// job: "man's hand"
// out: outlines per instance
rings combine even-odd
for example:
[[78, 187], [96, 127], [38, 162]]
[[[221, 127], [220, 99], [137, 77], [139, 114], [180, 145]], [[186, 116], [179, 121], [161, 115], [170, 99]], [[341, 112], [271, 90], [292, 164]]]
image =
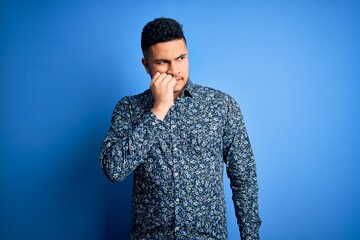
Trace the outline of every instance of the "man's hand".
[[176, 84], [176, 79], [171, 75], [164, 73], [162, 73], [156, 72], [153, 77], [151, 81], [150, 86], [154, 100], [154, 105], [152, 109], [152, 111], [156, 116], [159, 120], [164, 120], [165, 117], [170, 108], [173, 106], [174, 100], [174, 95], [173, 90]]

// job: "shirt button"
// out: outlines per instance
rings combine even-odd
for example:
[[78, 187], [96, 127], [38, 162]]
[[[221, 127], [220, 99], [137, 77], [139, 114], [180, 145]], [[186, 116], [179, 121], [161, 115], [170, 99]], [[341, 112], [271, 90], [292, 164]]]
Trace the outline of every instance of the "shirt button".
[[176, 198], [176, 202], [178, 203], [180, 201], [179, 198]]
[[179, 227], [177, 227], [176, 226], [175, 231], [179, 231]]
[[175, 172], [174, 175], [175, 178], [178, 177], [179, 173]]

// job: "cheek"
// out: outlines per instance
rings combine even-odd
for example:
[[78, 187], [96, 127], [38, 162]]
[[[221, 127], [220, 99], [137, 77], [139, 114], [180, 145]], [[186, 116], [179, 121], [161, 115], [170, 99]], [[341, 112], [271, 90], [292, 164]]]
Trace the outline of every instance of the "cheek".
[[150, 68], [150, 72], [153, 74], [157, 73], [155, 72], [166, 73], [167, 71], [167, 69], [165, 65], [151, 65]]
[[185, 61], [182, 65], [181, 63], [181, 70], [183, 74], [188, 73], [189, 68], [189, 64], [187, 60], [186, 63]]

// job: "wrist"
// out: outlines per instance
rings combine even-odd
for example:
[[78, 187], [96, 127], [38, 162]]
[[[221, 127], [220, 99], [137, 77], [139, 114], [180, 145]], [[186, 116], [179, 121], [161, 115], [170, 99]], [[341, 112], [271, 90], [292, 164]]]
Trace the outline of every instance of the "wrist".
[[170, 108], [171, 107], [163, 106], [154, 105], [154, 106], [151, 110], [154, 115], [160, 120], [163, 121], [166, 115]]

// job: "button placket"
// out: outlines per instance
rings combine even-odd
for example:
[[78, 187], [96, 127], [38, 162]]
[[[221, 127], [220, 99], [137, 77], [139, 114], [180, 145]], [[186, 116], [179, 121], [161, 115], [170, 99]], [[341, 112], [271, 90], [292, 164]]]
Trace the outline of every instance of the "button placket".
[[171, 146], [172, 155], [171, 153], [173, 165], [171, 169], [172, 169], [174, 186], [174, 203], [175, 223], [174, 227], [175, 235], [180, 230], [181, 222], [180, 212], [181, 210], [181, 204], [180, 189], [181, 185], [179, 177], [179, 154], [178, 147], [177, 126], [177, 117], [178, 103], [177, 101], [171, 110], [170, 126], [170, 132], [172, 140], [172, 148]]

